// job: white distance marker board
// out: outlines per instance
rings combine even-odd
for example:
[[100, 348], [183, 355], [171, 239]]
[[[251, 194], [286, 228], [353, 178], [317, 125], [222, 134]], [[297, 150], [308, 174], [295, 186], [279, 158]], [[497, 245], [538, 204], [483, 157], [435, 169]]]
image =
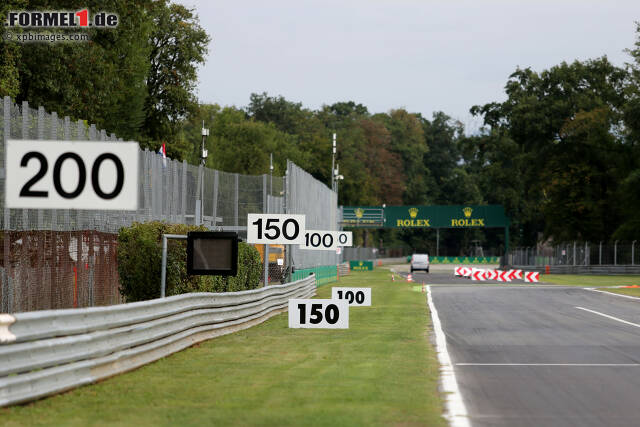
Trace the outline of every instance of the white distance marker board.
[[269, 214], [248, 214], [247, 225], [247, 243], [270, 244], [303, 244], [305, 231], [305, 215]]
[[339, 231], [341, 232], [337, 232], [338, 246], [346, 247], [350, 247], [353, 246], [353, 233], [349, 231]]
[[50, 209], [125, 210], [136, 210], [138, 206], [138, 183], [139, 177], [138, 164], [139, 148], [137, 143], [133, 142], [56, 141], [40, 140], [10, 140], [6, 144], [6, 153], [5, 207], [10, 208]]
[[371, 306], [371, 288], [353, 287], [332, 287], [332, 299], [337, 300], [342, 300], [347, 301], [350, 306]]
[[305, 230], [304, 243], [298, 247], [301, 249], [314, 250], [335, 250], [339, 247], [344, 246], [350, 246], [350, 242], [352, 242], [352, 232], [319, 230]]
[[349, 329], [349, 306], [347, 302], [343, 300], [323, 299], [289, 299], [288, 306], [288, 320], [289, 328], [308, 328], [331, 329]]

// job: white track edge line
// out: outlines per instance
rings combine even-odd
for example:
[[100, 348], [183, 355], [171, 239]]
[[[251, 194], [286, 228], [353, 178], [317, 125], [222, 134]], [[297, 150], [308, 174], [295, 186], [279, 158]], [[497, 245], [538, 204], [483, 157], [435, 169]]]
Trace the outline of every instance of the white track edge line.
[[611, 295], [619, 297], [628, 298], [626, 299], [640, 300], [640, 297], [636, 297], [627, 295], [619, 294], [611, 292], [600, 290], [592, 288], [582, 288], [585, 290], [602, 293], [604, 294]]
[[470, 362], [472, 363], [456, 363], [455, 366], [477, 366], [500, 367], [521, 366], [562, 367], [640, 367], [640, 363], [565, 363], [476, 363]]
[[617, 321], [626, 324], [640, 328], [640, 324], [638, 324], [621, 319], [613, 316], [609, 315], [593, 310], [592, 310], [585, 308], [576, 306], [575, 308], [578, 309], [592, 313], [597, 315]]
[[441, 380], [442, 388], [445, 394], [445, 398], [446, 410], [445, 417], [449, 422], [451, 426], [458, 427], [467, 427], [471, 426], [466, 407], [463, 401], [457, 382], [452, 362], [447, 349], [446, 337], [443, 331], [437, 311], [433, 302], [430, 285], [427, 285], [427, 300], [431, 315], [434, 332], [436, 336], [436, 351], [440, 365]]

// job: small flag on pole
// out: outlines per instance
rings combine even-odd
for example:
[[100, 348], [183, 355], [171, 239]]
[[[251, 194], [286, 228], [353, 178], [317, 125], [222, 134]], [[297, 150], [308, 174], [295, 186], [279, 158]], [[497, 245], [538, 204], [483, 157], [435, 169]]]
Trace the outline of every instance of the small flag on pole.
[[159, 149], [158, 154], [160, 154], [162, 156], [163, 160], [163, 167], [166, 167], [166, 149], [164, 141]]

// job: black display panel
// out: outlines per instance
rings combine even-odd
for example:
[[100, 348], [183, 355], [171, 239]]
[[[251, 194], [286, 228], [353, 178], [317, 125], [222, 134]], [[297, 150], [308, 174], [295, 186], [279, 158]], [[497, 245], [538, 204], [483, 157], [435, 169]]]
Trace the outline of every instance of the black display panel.
[[238, 263], [238, 235], [234, 232], [189, 232], [187, 235], [187, 273], [190, 275], [207, 275], [236, 276]]

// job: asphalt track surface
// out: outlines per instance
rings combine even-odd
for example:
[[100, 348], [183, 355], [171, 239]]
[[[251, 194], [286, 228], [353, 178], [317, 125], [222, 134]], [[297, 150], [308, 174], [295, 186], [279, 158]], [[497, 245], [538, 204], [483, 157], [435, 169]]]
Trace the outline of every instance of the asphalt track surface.
[[460, 392], [472, 426], [640, 426], [640, 299], [627, 298], [580, 288], [549, 285], [483, 283], [454, 278], [451, 273], [414, 273], [414, 282], [431, 284], [432, 298], [441, 322]]

